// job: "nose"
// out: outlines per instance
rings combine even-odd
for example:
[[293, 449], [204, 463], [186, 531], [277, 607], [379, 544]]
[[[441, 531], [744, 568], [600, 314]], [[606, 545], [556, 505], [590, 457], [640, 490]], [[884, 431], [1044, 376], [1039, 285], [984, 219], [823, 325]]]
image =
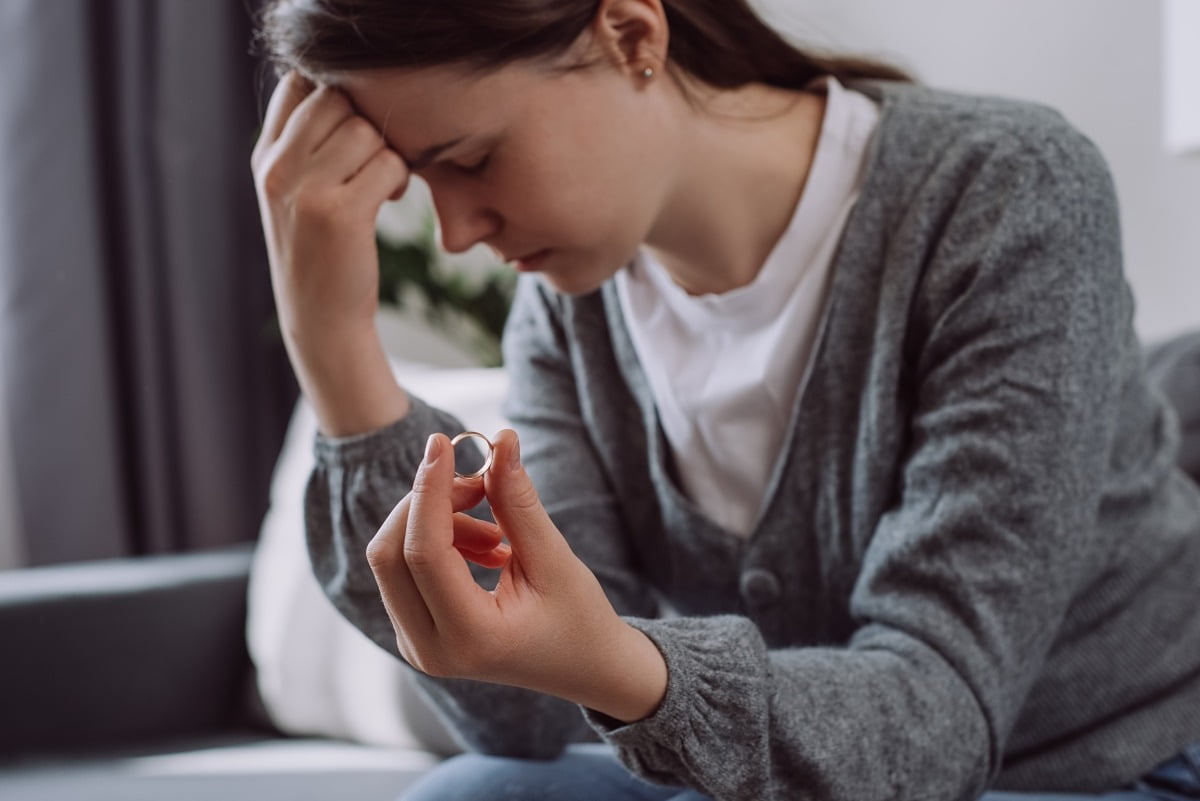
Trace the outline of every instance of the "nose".
[[439, 228], [442, 248], [451, 253], [462, 253], [493, 236], [500, 227], [499, 215], [482, 203], [475, 194], [452, 187], [432, 188], [433, 200]]

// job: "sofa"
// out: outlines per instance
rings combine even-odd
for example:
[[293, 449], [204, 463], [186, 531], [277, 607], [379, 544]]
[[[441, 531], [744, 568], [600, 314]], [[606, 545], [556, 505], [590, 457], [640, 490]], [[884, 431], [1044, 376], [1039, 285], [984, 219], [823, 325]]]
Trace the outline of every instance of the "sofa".
[[[416, 688], [410, 671], [346, 622], [328, 603], [311, 572], [303, 538], [302, 495], [313, 461], [311, 442], [318, 426], [311, 408], [301, 399], [292, 418], [274, 471], [269, 508], [255, 543], [213, 551], [40, 567], [0, 575], [0, 800], [73, 800], [253, 798], [391, 800], [431, 765], [462, 749]], [[470, 428], [493, 433], [506, 425], [498, 409], [507, 385], [503, 370], [462, 367], [449, 369], [393, 358], [393, 369], [417, 395], [453, 412]]]
[[8, 575], [0, 585], [0, 629], [4, 655], [0, 660], [0, 798], [13, 801], [112, 801], [279, 798], [301, 800], [353, 798], [357, 801], [390, 800], [439, 757], [426, 751], [372, 747], [329, 738], [288, 736], [272, 725], [257, 699], [245, 635], [248, 585], [253, 549], [244, 547], [213, 552], [35, 568]]
[[[314, 602], [297, 527], [299, 501], [314, 420], [300, 407], [277, 468], [271, 510], [258, 543], [225, 550], [30, 569], [5, 575], [0, 582], [0, 688], [0, 798], [18, 801], [189, 799], [394, 799], [422, 773], [459, 747], [409, 683], [405, 669], [331, 613], [329, 605]], [[1200, 331], [1147, 349], [1147, 373], [1177, 409], [1182, 439], [1179, 463], [1200, 480]], [[497, 400], [503, 389], [502, 373], [455, 370], [408, 377], [419, 395], [457, 411], [468, 425], [495, 431]], [[350, 698], [340, 708], [329, 699]], [[333, 667], [314, 669], [323, 660]]]

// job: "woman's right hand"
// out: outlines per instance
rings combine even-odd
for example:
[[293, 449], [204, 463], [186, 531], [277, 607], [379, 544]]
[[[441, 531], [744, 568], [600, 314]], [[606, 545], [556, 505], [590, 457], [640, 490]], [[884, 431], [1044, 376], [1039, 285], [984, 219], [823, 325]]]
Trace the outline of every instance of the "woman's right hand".
[[293, 71], [282, 77], [270, 101], [261, 134], [251, 158], [279, 319], [287, 349], [302, 388], [314, 405], [324, 433], [335, 437], [372, 430], [402, 417], [408, 407], [407, 397], [394, 381], [374, 324], [378, 293], [378, 261], [374, 226], [381, 204], [404, 193], [410, 176], [406, 165], [370, 121], [358, 114], [345, 94], [327, 86], [317, 87]]

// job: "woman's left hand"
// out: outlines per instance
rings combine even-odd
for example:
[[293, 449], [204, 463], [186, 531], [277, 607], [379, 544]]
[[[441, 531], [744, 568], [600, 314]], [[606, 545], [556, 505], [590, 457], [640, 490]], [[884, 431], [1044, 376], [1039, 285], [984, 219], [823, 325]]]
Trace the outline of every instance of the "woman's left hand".
[[[471, 679], [523, 687], [564, 698], [624, 721], [640, 720], [654, 712], [666, 691], [667, 669], [659, 650], [643, 633], [624, 622], [613, 609], [595, 575], [578, 559], [545, 511], [520, 460], [517, 434], [507, 429], [494, 439], [494, 463], [482, 479], [462, 479], [454, 475], [454, 453], [447, 436], [432, 435], [411, 492], [398, 504], [369, 545], [366, 553], [396, 634], [401, 655], [416, 668], [433, 676]], [[504, 570], [494, 591], [485, 590], [474, 581], [466, 559]], [[486, 495], [497, 524], [479, 521], [464, 513]]]

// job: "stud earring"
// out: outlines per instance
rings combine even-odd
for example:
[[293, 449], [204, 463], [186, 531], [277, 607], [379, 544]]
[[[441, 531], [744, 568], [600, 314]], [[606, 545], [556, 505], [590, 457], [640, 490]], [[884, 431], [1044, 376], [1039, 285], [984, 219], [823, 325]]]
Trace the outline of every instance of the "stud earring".
[[648, 66], [642, 70], [642, 77], [648, 80], [654, 77], [654, 71], [652, 67]]

